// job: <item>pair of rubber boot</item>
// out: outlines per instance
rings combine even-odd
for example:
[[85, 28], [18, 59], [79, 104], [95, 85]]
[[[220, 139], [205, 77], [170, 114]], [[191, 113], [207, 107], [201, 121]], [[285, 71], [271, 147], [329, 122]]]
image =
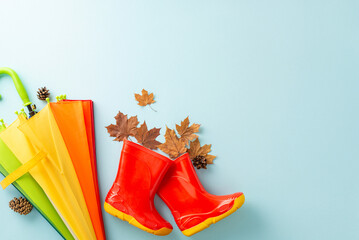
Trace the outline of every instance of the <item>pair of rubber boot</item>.
[[197, 176], [188, 154], [184, 154], [173, 161], [168, 158], [149, 149], [128, 140], [124, 140], [118, 172], [116, 179], [106, 198], [104, 207], [107, 212], [143, 230], [156, 235], [168, 235], [173, 229], [169, 222], [162, 218], [154, 206], [154, 196], [157, 193], [170, 209], [178, 226], [184, 235], [190, 236], [208, 227], [229, 215], [241, 207], [244, 202], [244, 197], [243, 193], [237, 193], [229, 195], [219, 196], [210, 194], [204, 189]]

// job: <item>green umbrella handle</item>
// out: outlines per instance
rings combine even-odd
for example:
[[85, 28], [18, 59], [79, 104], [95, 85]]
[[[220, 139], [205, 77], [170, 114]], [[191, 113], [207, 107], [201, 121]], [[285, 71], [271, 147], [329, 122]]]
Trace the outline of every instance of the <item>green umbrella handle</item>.
[[28, 108], [30, 116], [34, 115], [33, 114], [33, 111], [31, 107], [31, 103], [32, 104], [29, 99], [28, 95], [20, 79], [15, 71], [11, 69], [6, 67], [2, 67], [1, 69], [0, 67], [0, 74], [6, 74], [10, 76], [13, 80], [15, 87], [19, 95], [23, 102], [24, 106], [25, 106]]

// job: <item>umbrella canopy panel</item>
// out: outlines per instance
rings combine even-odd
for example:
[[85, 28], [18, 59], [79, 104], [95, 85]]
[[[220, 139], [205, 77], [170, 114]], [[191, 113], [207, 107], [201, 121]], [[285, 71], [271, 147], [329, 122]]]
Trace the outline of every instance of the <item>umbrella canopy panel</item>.
[[97, 238], [97, 239], [101, 240], [105, 239], [105, 234], [102, 216], [97, 180], [96, 161], [94, 147], [93, 128], [92, 101], [88, 100], [89, 101], [61, 101], [54, 103], [50, 103], [50, 107], [65, 143], [73, 164], [81, 186]]

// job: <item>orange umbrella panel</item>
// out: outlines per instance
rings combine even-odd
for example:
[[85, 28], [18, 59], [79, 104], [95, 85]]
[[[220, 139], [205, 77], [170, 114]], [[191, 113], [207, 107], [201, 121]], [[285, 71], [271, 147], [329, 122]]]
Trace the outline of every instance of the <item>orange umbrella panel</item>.
[[71, 101], [61, 101], [54, 103], [50, 103], [50, 107], [68, 151], [77, 175], [85, 200], [96, 235], [97, 239], [101, 240], [106, 239], [105, 234], [101, 209], [97, 177], [96, 162], [94, 143], [94, 126], [92, 101], [88, 100], [81, 101], [79, 100]]

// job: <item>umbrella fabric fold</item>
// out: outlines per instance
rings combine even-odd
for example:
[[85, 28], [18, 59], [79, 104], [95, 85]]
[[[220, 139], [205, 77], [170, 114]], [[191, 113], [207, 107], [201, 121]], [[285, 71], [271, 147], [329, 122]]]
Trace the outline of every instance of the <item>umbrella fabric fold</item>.
[[[27, 165], [42, 153], [45, 156], [38, 161], [33, 167], [29, 167], [29, 172], [42, 188], [69, 228], [75, 235], [77, 239], [96, 239], [95, 233], [79, 181], [70, 156], [65, 143], [50, 106], [49, 104], [37, 114], [28, 120], [23, 116], [19, 115], [19, 121], [16, 121], [3, 132], [0, 137], [23, 165]], [[17, 176], [16, 170], [13, 175]]]
[[[18, 178], [16, 182], [13, 182], [14, 187], [18, 189], [31, 203], [39, 212], [55, 229], [64, 239], [70, 240], [74, 238], [55, 209], [42, 189], [29, 173], [27, 173], [22, 176]], [[23, 165], [10, 150], [0, 138], [0, 171], [5, 177], [17, 169]], [[3, 131], [6, 129], [0, 129], [0, 136]]]
[[94, 144], [94, 133], [93, 108], [91, 100], [73, 100], [71, 101], [61, 101], [54, 103], [50, 103], [50, 107], [65, 143], [70, 156], [82, 189], [86, 203], [94, 228], [98, 240], [106, 240], [103, 222], [98, 186], [96, 164], [96, 158]]

